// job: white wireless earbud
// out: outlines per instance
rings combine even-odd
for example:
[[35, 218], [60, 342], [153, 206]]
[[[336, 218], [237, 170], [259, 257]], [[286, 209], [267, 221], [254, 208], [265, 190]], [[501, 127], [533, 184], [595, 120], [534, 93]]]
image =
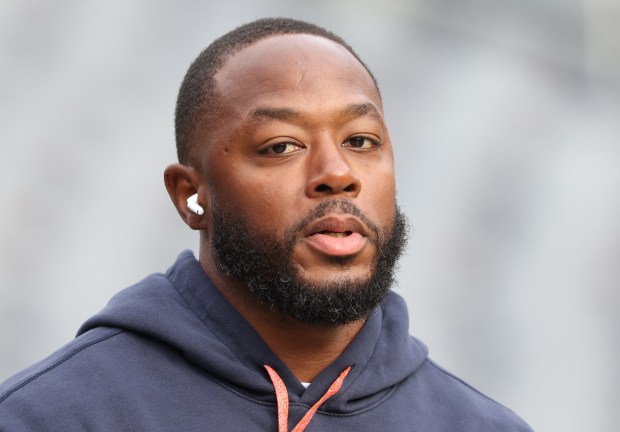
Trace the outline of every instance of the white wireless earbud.
[[194, 194], [187, 199], [187, 205], [190, 210], [196, 214], [200, 216], [204, 213], [204, 209], [198, 204], [198, 195]]

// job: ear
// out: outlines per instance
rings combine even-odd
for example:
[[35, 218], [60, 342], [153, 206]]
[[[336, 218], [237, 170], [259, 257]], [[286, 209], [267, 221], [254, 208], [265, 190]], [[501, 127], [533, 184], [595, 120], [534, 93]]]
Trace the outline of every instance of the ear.
[[[210, 217], [208, 202], [208, 194], [204, 179], [201, 174], [191, 167], [183, 164], [176, 163], [168, 166], [164, 172], [164, 181], [169, 195], [179, 214], [185, 223], [191, 228], [195, 230], [206, 230]], [[202, 215], [198, 215], [188, 208], [187, 199], [194, 194], [198, 194], [198, 204], [202, 206], [206, 211]]]

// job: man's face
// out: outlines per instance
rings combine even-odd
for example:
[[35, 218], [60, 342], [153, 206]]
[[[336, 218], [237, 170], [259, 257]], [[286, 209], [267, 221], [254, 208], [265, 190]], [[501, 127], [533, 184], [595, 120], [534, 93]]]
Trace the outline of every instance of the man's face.
[[[307, 35], [283, 35], [264, 39], [234, 54], [216, 75], [217, 111], [209, 121], [209, 130], [200, 132], [206, 142], [200, 156], [208, 185], [211, 222], [206, 238], [212, 243], [214, 209], [242, 223], [244, 229], [263, 238], [280, 239], [283, 246], [288, 244], [291, 267], [301, 281], [323, 287], [349, 280], [369, 280], [373, 272], [382, 235], [392, 232], [396, 211], [392, 147], [384, 120], [380, 98], [372, 80], [361, 64], [344, 47], [323, 38]], [[324, 211], [316, 212], [316, 208], [329, 201], [353, 204], [323, 206]], [[275, 267], [281, 264], [274, 259], [270, 264]]]

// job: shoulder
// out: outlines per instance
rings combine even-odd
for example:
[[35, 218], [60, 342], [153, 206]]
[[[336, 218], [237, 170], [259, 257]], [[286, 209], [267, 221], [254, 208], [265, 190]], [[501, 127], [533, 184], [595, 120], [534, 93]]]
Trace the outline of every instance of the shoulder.
[[[179, 355], [172, 349], [155, 340], [117, 328], [101, 327], [85, 333], [72, 341], [50, 356], [0, 384], [0, 431], [83, 430], [87, 424], [110, 425], [111, 413], [121, 411], [128, 401], [118, 395], [128, 394], [140, 400], [148, 396], [142, 382], [151, 379], [153, 374], [147, 366], [157, 358], [157, 366], [166, 369], [162, 362], [179, 363]], [[179, 372], [171, 369], [171, 374]]]
[[421, 402], [434, 418], [444, 422], [449, 422], [460, 425], [459, 430], [470, 430], [479, 432], [488, 431], [519, 432], [532, 432], [531, 428], [511, 410], [485, 395], [451, 373], [447, 371], [428, 358], [412, 377], [413, 386], [417, 394], [425, 394]]
[[52, 373], [57, 369], [62, 369], [63, 365], [71, 360], [74, 356], [78, 355], [83, 351], [111, 338], [122, 332], [120, 329], [107, 328], [100, 331], [92, 332], [75, 339], [48, 357], [33, 365], [12, 377], [0, 385], [0, 405], [8, 399], [15, 393], [20, 391], [23, 388], [33, 384], [40, 378]]
[[[75, 339], [48, 357], [10, 378], [0, 385], [0, 430], [36, 430], [36, 428], [28, 425], [37, 425], [37, 417], [45, 418], [45, 422], [53, 422], [53, 415], [40, 415], [44, 412], [53, 413], [62, 404], [71, 403], [71, 399], [82, 397], [77, 389], [76, 383], [88, 375], [88, 367], [89, 361], [85, 360], [93, 351], [99, 351], [98, 346], [105, 343], [121, 333], [120, 329], [108, 328], [90, 332]], [[44, 422], [38, 425], [43, 430]]]

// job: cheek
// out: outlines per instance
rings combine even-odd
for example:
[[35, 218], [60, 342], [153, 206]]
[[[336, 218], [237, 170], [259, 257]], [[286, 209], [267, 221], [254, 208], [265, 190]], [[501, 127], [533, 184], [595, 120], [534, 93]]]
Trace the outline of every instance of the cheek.
[[396, 205], [396, 193], [394, 172], [388, 164], [381, 170], [376, 167], [366, 172], [370, 173], [362, 179], [362, 193], [360, 197], [365, 197], [365, 207], [369, 217], [380, 225], [384, 226], [389, 225], [392, 221], [394, 216]]
[[217, 192], [216, 200], [218, 205], [239, 216], [244, 220], [249, 228], [264, 232], [270, 232], [277, 235], [283, 234], [295, 221], [291, 219], [290, 210], [296, 207], [294, 202], [298, 187], [284, 177], [262, 172], [258, 174], [245, 172], [238, 168], [236, 174], [214, 188]]

